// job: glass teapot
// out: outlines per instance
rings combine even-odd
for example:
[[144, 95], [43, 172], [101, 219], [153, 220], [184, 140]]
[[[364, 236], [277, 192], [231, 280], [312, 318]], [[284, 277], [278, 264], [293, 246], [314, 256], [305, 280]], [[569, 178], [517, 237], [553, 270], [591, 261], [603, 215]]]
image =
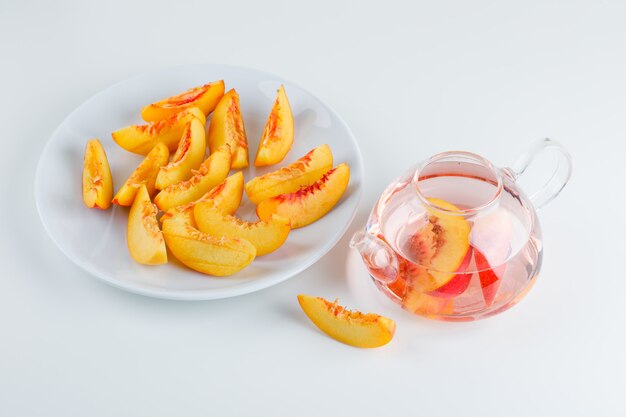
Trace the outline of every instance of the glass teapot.
[[[541, 232], [536, 211], [557, 196], [571, 176], [571, 158], [565, 149], [555, 141], [548, 139], [538, 142], [510, 168], [498, 168], [481, 156], [472, 153], [456, 151], [441, 153], [412, 168], [388, 186], [373, 208], [365, 228], [353, 236], [350, 246], [358, 250], [376, 286], [385, 294], [408, 311], [430, 318], [454, 321], [476, 320], [502, 312], [517, 303], [531, 288], [540, 270], [542, 259]], [[544, 186], [528, 198], [515, 183], [539, 152], [553, 152], [556, 156], [556, 168]]]

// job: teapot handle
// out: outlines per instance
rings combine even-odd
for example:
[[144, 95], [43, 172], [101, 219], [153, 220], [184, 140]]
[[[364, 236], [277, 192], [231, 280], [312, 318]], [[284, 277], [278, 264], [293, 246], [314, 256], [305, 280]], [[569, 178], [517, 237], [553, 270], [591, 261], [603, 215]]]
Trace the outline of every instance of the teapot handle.
[[551, 152], [557, 155], [556, 165], [551, 175], [541, 188], [540, 188], [529, 196], [536, 210], [539, 210], [556, 197], [562, 190], [570, 179], [572, 171], [572, 158], [565, 148], [559, 142], [546, 138], [535, 143], [529, 150], [516, 160], [512, 167], [505, 169], [516, 181], [525, 172], [537, 155], [543, 152]]

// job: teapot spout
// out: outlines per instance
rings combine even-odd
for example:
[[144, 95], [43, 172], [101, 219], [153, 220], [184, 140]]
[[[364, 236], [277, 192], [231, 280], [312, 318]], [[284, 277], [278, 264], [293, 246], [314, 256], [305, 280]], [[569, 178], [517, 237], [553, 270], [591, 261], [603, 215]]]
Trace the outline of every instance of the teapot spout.
[[365, 249], [367, 246], [367, 239], [366, 234], [363, 230], [359, 230], [353, 235], [349, 243], [349, 247], [356, 249], [362, 254]]
[[395, 281], [398, 276], [398, 260], [396, 255], [392, 248], [384, 241], [378, 237], [361, 230], [354, 234], [350, 242], [350, 247], [356, 249], [360, 254], [365, 265], [374, 279], [384, 284], [389, 284]]

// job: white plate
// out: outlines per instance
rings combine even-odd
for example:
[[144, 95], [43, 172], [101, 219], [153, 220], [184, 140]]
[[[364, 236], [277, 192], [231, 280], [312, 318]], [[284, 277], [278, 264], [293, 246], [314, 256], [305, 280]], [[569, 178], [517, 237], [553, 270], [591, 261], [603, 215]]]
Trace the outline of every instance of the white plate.
[[[37, 208], [45, 228], [61, 251], [83, 269], [108, 283], [135, 293], [162, 298], [186, 300], [201, 300], [223, 298], [253, 292], [276, 284], [296, 275], [318, 260], [331, 249], [345, 232], [354, 216], [362, 193], [363, 169], [362, 158], [356, 140], [347, 125], [333, 110], [305, 90], [282, 78], [256, 70], [222, 65], [195, 65], [167, 69], [123, 81], [93, 96], [67, 117], [50, 138], [42, 154], [36, 174], [35, 188]], [[227, 89], [234, 88], [238, 91], [250, 148], [250, 157], [253, 162], [261, 133], [280, 84], [284, 84], [295, 118], [295, 138], [293, 147], [281, 164], [272, 167], [244, 169], [245, 180], [292, 162], [316, 146], [327, 142], [333, 153], [336, 163], [347, 162], [351, 169], [351, 178], [347, 191], [335, 208], [319, 221], [307, 227], [292, 231], [286, 243], [274, 253], [256, 259], [249, 267], [230, 277], [215, 278], [184, 268], [169, 254], [170, 263], [160, 266], [145, 266], [135, 263], [128, 254], [125, 235], [128, 208], [114, 207], [106, 211], [85, 208], [82, 201], [81, 176], [85, 144], [89, 138], [99, 137], [106, 151], [113, 175], [116, 191], [143, 158], [119, 148], [111, 138], [111, 132], [126, 125], [143, 123], [139, 114], [142, 106], [194, 86], [224, 78]], [[245, 195], [238, 215], [251, 219], [254, 209]]]

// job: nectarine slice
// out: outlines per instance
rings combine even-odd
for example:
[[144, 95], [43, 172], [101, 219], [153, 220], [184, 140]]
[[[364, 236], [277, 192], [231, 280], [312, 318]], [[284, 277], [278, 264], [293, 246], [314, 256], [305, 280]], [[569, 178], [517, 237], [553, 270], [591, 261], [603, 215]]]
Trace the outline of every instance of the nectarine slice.
[[178, 147], [169, 164], [161, 168], [156, 179], [156, 188], [162, 190], [168, 186], [189, 178], [193, 175], [192, 171], [198, 168], [204, 159], [206, 151], [206, 138], [205, 129], [201, 122], [197, 119], [193, 119], [188, 124], [180, 140]]
[[457, 269], [455, 274], [448, 282], [432, 291], [428, 292], [429, 295], [446, 298], [452, 298], [464, 293], [469, 286], [473, 275], [473, 272], [466, 272], [471, 262], [473, 251], [471, 247], [467, 251], [465, 257]]
[[84, 204], [90, 208], [97, 208], [105, 210], [110, 207], [113, 190], [113, 184], [112, 177], [107, 157], [103, 147], [98, 139], [93, 139], [88, 141], [85, 151], [84, 158], [82, 178], [82, 192]]
[[192, 107], [188, 109], [174, 114], [167, 118], [148, 125], [133, 125], [118, 130], [112, 133], [113, 140], [121, 147], [126, 150], [137, 154], [146, 155], [159, 142], [164, 143], [172, 153], [176, 150], [187, 125], [194, 118], [198, 118], [203, 125], [207, 122], [204, 114], [198, 107]]
[[242, 199], [244, 183], [243, 173], [240, 171], [225, 179], [224, 181], [215, 187], [197, 201], [194, 208], [194, 212], [201, 212], [207, 209], [216, 209], [225, 214], [233, 215], [237, 210], [240, 205]]
[[410, 286], [408, 286], [403, 299], [403, 307], [408, 311], [427, 317], [433, 317], [443, 315], [443, 316], [452, 314], [454, 310], [454, 298], [448, 298], [436, 297], [422, 292], [417, 288]]
[[284, 86], [281, 85], [278, 91], [277, 97], [265, 126], [257, 153], [254, 166], [265, 166], [274, 164], [280, 162], [286, 155], [292, 146], [294, 137], [294, 123], [291, 108], [285, 92]]
[[189, 224], [196, 224], [194, 218], [194, 211], [217, 210], [225, 214], [234, 214], [238, 208], [240, 204], [243, 192], [243, 173], [240, 171], [225, 179], [224, 181], [212, 189], [199, 199], [186, 204], [170, 208], [161, 218], [161, 222], [174, 215], [182, 215], [188, 220]]
[[113, 203], [122, 206], [131, 206], [137, 193], [143, 183], [146, 187], [147, 191], [150, 196], [154, 195], [155, 191], [155, 182], [160, 168], [168, 163], [169, 153], [168, 148], [162, 143], [158, 143], [154, 147], [121, 187], [113, 199]]
[[148, 105], [142, 108], [141, 115], [144, 120], [148, 122], [156, 121], [165, 119], [176, 113], [192, 107], [197, 107], [201, 109], [205, 116], [211, 113], [223, 95], [225, 89], [223, 80], [214, 82], [190, 89], [180, 94], [166, 98], [157, 102]]
[[233, 274], [244, 268], [252, 262], [256, 254], [256, 248], [248, 240], [232, 238], [216, 237], [203, 233], [196, 229], [193, 220], [193, 216], [182, 214], [176, 210], [171, 210], [166, 214], [162, 224], [166, 243], [173, 255], [182, 263], [190, 268], [203, 273], [216, 276], [225, 276]]
[[299, 190], [302, 186], [308, 186], [316, 182], [327, 172], [333, 167], [333, 157], [330, 149], [328, 145], [324, 144], [315, 148], [293, 163], [276, 171], [254, 178], [245, 184], [245, 191], [249, 198], [253, 203], [258, 204], [264, 200], [281, 194], [294, 192]]
[[289, 219], [293, 228], [303, 227], [318, 220], [331, 210], [340, 199], [347, 187], [350, 176], [350, 171], [347, 164], [343, 163], [329, 171], [316, 182], [293, 193], [282, 194], [262, 201], [257, 207], [257, 215], [264, 220], [269, 218], [271, 214], [278, 214]]
[[267, 221], [262, 220], [253, 223], [241, 220], [229, 214], [224, 214], [217, 209], [204, 209], [198, 204], [194, 209], [194, 217], [200, 231], [216, 237], [228, 237], [245, 239], [251, 243], [256, 247], [256, 256], [261, 256], [267, 254], [276, 250], [285, 242], [291, 229], [289, 224], [289, 220], [273, 213]]
[[396, 326], [394, 320], [372, 313], [365, 314], [358, 311], [351, 311], [339, 305], [337, 300], [332, 303], [323, 298], [300, 294], [298, 297], [298, 301], [303, 311], [318, 328], [331, 337], [341, 342], [355, 347], [370, 348], [380, 347], [390, 342], [394, 335]]
[[231, 89], [222, 97], [214, 111], [209, 127], [208, 137], [207, 141], [211, 152], [226, 144], [230, 145], [232, 154], [232, 159], [231, 168], [236, 169], [248, 167], [248, 148], [245, 128], [240, 108], [239, 96], [235, 90]]
[[161, 210], [166, 211], [173, 207], [189, 203], [197, 200], [225, 179], [229, 173], [231, 162], [231, 155], [229, 145], [224, 145], [218, 149], [213, 153], [203, 162], [198, 170], [194, 172], [192, 177], [168, 186], [158, 193], [155, 198], [155, 203]]
[[[462, 216], [443, 212], [434, 208], [429, 208], [424, 226], [413, 235], [408, 242], [408, 250], [411, 260], [421, 267], [427, 269], [428, 273], [420, 275], [417, 284], [423, 292], [431, 292], [445, 285], [455, 277], [464, 260], [468, 259], [467, 254], [470, 247], [469, 243], [470, 225]], [[441, 199], [429, 198], [428, 200], [435, 206], [452, 212], [459, 211], [457, 207]]]
[[486, 305], [490, 307], [493, 303], [500, 287], [501, 278], [505, 275], [507, 264], [505, 263], [493, 268], [492, 267], [484, 255], [478, 250], [474, 248], [474, 257], [478, 271], [483, 297]]
[[140, 264], [153, 265], [163, 264], [167, 263], [167, 253], [164, 239], [157, 220], [158, 209], [151, 201], [145, 184], [142, 184], [137, 193], [129, 212], [127, 228], [127, 240], [128, 248], [132, 258]]

